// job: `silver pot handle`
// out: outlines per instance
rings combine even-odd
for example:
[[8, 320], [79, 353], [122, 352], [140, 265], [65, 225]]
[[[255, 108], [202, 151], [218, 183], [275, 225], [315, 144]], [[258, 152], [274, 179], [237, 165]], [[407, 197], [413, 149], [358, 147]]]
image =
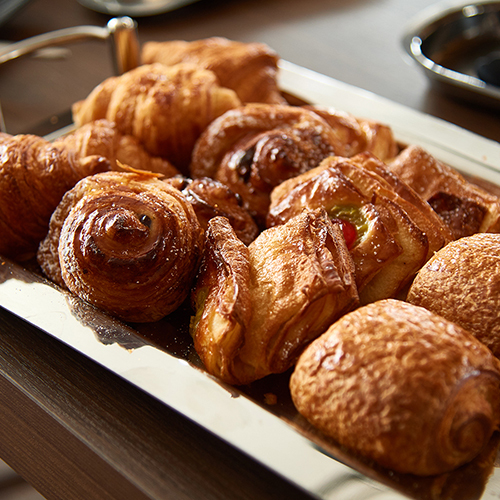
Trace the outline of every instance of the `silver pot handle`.
[[40, 49], [84, 40], [89, 38], [106, 40], [110, 41], [114, 67], [116, 74], [121, 74], [138, 66], [140, 54], [137, 32], [137, 23], [129, 17], [111, 18], [105, 27], [91, 26], [78, 26], [54, 31], [35, 36], [21, 41], [15, 42], [0, 50], [0, 64], [4, 63], [34, 52]]

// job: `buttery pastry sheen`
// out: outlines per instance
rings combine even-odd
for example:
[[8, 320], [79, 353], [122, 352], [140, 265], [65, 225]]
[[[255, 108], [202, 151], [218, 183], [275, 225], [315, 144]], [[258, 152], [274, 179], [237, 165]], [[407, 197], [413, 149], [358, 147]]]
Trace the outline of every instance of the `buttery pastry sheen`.
[[109, 170], [110, 164], [106, 158], [99, 156], [76, 158], [61, 151], [43, 138], [33, 135], [14, 135], [0, 133], [0, 254], [18, 261], [23, 261], [31, 258], [35, 255], [39, 243], [46, 235], [51, 215], [65, 193], [84, 177], [99, 172]]
[[192, 295], [193, 307], [196, 313], [191, 322], [191, 331], [196, 349], [208, 372], [231, 384], [246, 384], [270, 374], [283, 372], [290, 368], [305, 346], [324, 331], [333, 321], [358, 304], [353, 265], [340, 228], [331, 222], [323, 211], [303, 213], [281, 226], [264, 231], [247, 247], [236, 236], [227, 219], [220, 217], [209, 220], [203, 263]]
[[37, 261], [48, 278], [66, 288], [81, 298], [120, 319], [133, 322], [147, 322], [156, 321], [172, 312], [186, 299], [200, 262], [203, 249], [203, 232], [191, 205], [181, 192], [149, 173], [107, 172], [85, 178], [66, 194], [52, 216], [48, 235], [40, 245]]
[[344, 316], [309, 346], [298, 360], [290, 381], [291, 394], [298, 411], [320, 430], [343, 446], [383, 466], [399, 472], [420, 475], [436, 475], [455, 469], [477, 457], [500, 423], [500, 363], [485, 346], [464, 329], [420, 307], [392, 299], [388, 299], [364, 306]]
[[223, 87], [219, 84], [214, 73], [191, 64], [182, 64], [167, 66], [158, 63], [140, 66], [120, 76], [108, 78], [94, 89], [85, 99], [73, 105], [73, 118], [77, 127], [98, 119], [105, 119], [115, 123], [119, 133], [136, 137], [151, 154], [166, 158], [177, 168], [185, 173], [194, 144], [200, 134], [211, 121], [228, 110], [240, 105], [240, 101], [234, 91]]

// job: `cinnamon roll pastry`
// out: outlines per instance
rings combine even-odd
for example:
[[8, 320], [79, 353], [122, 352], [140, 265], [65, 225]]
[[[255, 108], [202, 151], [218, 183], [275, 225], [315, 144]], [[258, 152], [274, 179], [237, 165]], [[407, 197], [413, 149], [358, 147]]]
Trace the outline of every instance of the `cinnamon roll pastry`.
[[477, 233], [452, 242], [436, 253], [418, 273], [409, 290], [407, 300], [411, 303], [425, 308], [445, 318], [458, 324], [470, 332], [490, 349], [496, 357], [500, 357], [500, 234], [490, 233]]
[[412, 145], [403, 150], [393, 161], [388, 163], [389, 168], [418, 193], [423, 199], [427, 201], [443, 220], [450, 229], [455, 239], [471, 235], [478, 232], [500, 232], [500, 198], [469, 182], [457, 171], [437, 159], [418, 146]]
[[280, 184], [272, 193], [267, 223], [270, 227], [282, 224], [299, 213], [305, 208], [313, 209], [324, 208], [331, 218], [341, 221], [348, 246], [356, 267], [356, 278], [361, 304], [396, 296], [410, 281], [425, 262], [451, 239], [446, 227], [425, 202], [386, 169], [385, 165], [370, 153], [363, 153], [351, 158], [329, 157], [316, 168]]
[[214, 73], [190, 64], [182, 64], [167, 66], [158, 63], [138, 67], [118, 77], [111, 77], [100, 84], [83, 100], [73, 104], [73, 119], [77, 126], [104, 118], [114, 123], [121, 134], [134, 136], [142, 143], [149, 153], [166, 158], [178, 169], [185, 172], [189, 162], [193, 146], [200, 134], [211, 121], [228, 110], [240, 105], [240, 101], [234, 91], [220, 86]]
[[324, 158], [333, 154], [343, 154], [344, 147], [337, 132], [333, 129], [318, 115], [307, 109], [289, 106], [261, 104], [249, 104], [229, 111], [211, 123], [201, 135], [193, 151], [190, 169], [192, 178], [209, 177], [219, 180], [241, 196], [245, 207], [262, 227], [264, 225], [272, 189], [285, 180], [300, 174], [317, 166]]
[[386, 161], [395, 157], [399, 151], [399, 146], [393, 134], [391, 127], [385, 124], [370, 120], [358, 118], [346, 112], [329, 107], [317, 106], [304, 106], [319, 115], [328, 122], [330, 126], [339, 132], [343, 138], [342, 142], [346, 145], [345, 156], [350, 157], [366, 151], [373, 154], [382, 161]]
[[172, 65], [180, 63], [191, 63], [214, 72], [222, 86], [234, 90], [243, 103], [258, 102], [273, 104], [286, 104], [280, 92], [277, 81], [279, 57], [271, 48], [262, 43], [246, 43], [229, 40], [219, 36], [189, 42], [179, 40], [159, 42], [150, 41], [143, 44], [141, 56], [143, 63], [161, 63], [167, 65]]
[[196, 349], [208, 372], [231, 384], [247, 384], [270, 374], [283, 372], [290, 368], [305, 346], [324, 331], [334, 320], [359, 304], [354, 275], [354, 268], [339, 226], [332, 223], [323, 211], [303, 213], [282, 226], [265, 230], [248, 246], [243, 244], [225, 218], [217, 217], [209, 221], [203, 262], [192, 296], [194, 315], [190, 327]]
[[102, 157], [75, 158], [61, 151], [43, 138], [33, 135], [14, 135], [0, 133], [0, 254], [18, 261], [28, 260], [35, 255], [39, 243], [45, 236], [48, 230], [50, 217], [65, 193], [84, 177], [111, 168], [108, 160]]
[[384, 467], [400, 472], [423, 476], [440, 474], [453, 470], [475, 458], [487, 444], [500, 423], [500, 363], [485, 346], [464, 329], [420, 307], [392, 299], [387, 299], [360, 308], [344, 316], [308, 346], [299, 359], [290, 380], [291, 395], [298, 411], [318, 429], [344, 447]]
[[242, 205], [240, 197], [226, 186], [220, 182], [210, 178], [202, 178], [194, 180], [180, 176], [177, 176], [164, 180], [181, 191], [192, 205], [200, 223], [205, 231], [208, 227], [209, 220], [215, 217], [220, 216], [226, 217], [237, 235], [244, 244], [249, 245], [257, 236], [259, 232], [257, 224], [246, 209]]
[[200, 262], [203, 248], [203, 231], [190, 204], [181, 192], [159, 179], [153, 173], [106, 172], [85, 178], [66, 194], [52, 216], [47, 236], [40, 245], [37, 257], [41, 267], [49, 279], [67, 288], [77, 296], [118, 318], [132, 322], [149, 322], [156, 321], [174, 311], [187, 297]]
[[53, 141], [54, 146], [65, 151], [71, 156], [83, 161], [89, 158], [101, 156], [109, 160], [112, 170], [120, 170], [120, 163], [137, 170], [145, 170], [162, 174], [167, 177], [171, 177], [180, 173], [172, 164], [162, 157], [154, 156], [147, 152], [139, 141], [133, 136], [120, 134], [115, 124], [104, 119], [100, 119], [81, 126], [74, 131]]

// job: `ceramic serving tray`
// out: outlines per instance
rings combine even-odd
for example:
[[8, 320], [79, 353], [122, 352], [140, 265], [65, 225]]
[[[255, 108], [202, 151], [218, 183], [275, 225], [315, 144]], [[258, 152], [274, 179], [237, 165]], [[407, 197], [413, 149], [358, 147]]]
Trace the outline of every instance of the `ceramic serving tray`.
[[[500, 473], [494, 464], [500, 439], [496, 435], [481, 459], [444, 476], [425, 478], [396, 474], [359, 460], [313, 430], [294, 410], [288, 391], [289, 373], [268, 377], [241, 389], [227, 386], [205, 372], [193, 348], [187, 329], [189, 311], [182, 306], [177, 312], [157, 323], [132, 327], [113, 319], [48, 282], [36, 273], [0, 257], [0, 305], [116, 374], [205, 428], [230, 444], [319, 499], [356, 500], [374, 499], [387, 500], [407, 498], [420, 499], [486, 500], [500, 497]], [[389, 124], [400, 142], [420, 145], [435, 156], [467, 174], [500, 185], [500, 145], [445, 122], [287, 62], [282, 61], [280, 71], [280, 83], [282, 90], [314, 104], [332, 106], [360, 117], [374, 119]]]

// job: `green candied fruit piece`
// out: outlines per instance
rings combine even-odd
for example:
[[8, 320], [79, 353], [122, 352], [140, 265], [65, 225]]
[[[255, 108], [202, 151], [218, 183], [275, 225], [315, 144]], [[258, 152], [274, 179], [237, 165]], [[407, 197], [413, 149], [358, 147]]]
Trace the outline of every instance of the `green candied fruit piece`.
[[356, 236], [353, 244], [358, 242], [368, 230], [369, 224], [367, 217], [361, 207], [348, 205], [333, 206], [328, 212], [331, 219], [336, 219], [350, 223], [356, 229]]

